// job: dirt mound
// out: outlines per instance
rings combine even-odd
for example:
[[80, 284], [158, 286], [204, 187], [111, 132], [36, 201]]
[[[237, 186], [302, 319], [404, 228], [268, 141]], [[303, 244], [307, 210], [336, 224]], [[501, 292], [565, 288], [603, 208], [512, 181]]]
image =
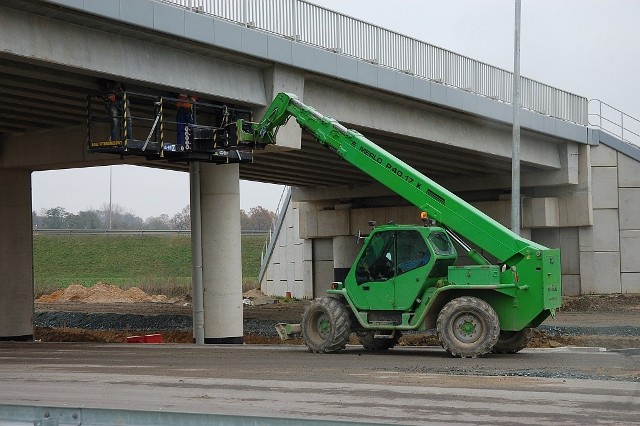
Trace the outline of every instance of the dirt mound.
[[41, 296], [35, 302], [46, 303], [81, 302], [85, 303], [124, 303], [155, 302], [166, 303], [170, 302], [166, 295], [150, 295], [136, 287], [132, 287], [125, 290], [116, 286], [99, 282], [91, 287], [86, 287], [79, 285], [71, 285], [67, 288], [56, 291], [50, 294]]
[[561, 309], [562, 312], [616, 312], [621, 310], [628, 311], [632, 311], [637, 310], [640, 314], [640, 294], [611, 294], [609, 295], [603, 295], [581, 296], [567, 297], [563, 298], [563, 303]]

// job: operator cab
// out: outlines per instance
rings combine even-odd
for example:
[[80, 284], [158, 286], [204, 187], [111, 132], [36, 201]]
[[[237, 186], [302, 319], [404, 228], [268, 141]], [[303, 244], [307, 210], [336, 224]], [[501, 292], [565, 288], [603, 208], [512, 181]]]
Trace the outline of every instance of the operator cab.
[[457, 258], [455, 247], [444, 229], [434, 226], [428, 227], [416, 226], [386, 225], [375, 228], [369, 236], [345, 281], [354, 302], [359, 309], [372, 310], [410, 310], [419, 296], [427, 286], [435, 286], [438, 280], [447, 276], [448, 267], [454, 264]]

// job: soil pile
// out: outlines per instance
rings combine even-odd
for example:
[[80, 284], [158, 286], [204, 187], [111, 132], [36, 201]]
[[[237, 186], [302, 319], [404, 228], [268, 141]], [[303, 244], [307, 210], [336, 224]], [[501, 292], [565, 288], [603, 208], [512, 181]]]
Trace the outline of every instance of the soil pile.
[[144, 302], [167, 303], [173, 303], [164, 295], [150, 295], [136, 287], [132, 287], [125, 290], [113, 285], [100, 282], [90, 288], [75, 284], [47, 295], [42, 296], [35, 301], [38, 303], [55, 303], [72, 302], [95, 303], [135, 303]]

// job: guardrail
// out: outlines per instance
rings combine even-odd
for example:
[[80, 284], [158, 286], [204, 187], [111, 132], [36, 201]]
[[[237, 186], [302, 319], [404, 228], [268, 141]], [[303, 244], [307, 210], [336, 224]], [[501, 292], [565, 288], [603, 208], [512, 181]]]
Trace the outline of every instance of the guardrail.
[[291, 186], [285, 186], [281, 194], [275, 213], [275, 217], [264, 244], [261, 255], [260, 268], [258, 279], [258, 283], [261, 283], [265, 273], [266, 273], [269, 262], [275, 248], [276, 243], [284, 222], [289, 205], [291, 202]]
[[[200, 13], [208, 14], [246, 26], [345, 55], [463, 90], [506, 103], [512, 103], [512, 89], [513, 73], [508, 71], [404, 35], [302, 0], [156, 0], [176, 5]], [[571, 93], [522, 76], [521, 87], [522, 107], [539, 113], [582, 125], [587, 125], [587, 99]]]
[[593, 99], [589, 101], [589, 114], [588, 112], [589, 125], [597, 127], [619, 138], [624, 142], [638, 146], [640, 146], [640, 120], [631, 116], [608, 104], [597, 99]]

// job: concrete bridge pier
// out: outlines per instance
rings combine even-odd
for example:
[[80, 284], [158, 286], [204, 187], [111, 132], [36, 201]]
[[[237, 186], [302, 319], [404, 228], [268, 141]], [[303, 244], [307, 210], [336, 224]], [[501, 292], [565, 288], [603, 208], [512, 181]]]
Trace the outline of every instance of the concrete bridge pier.
[[202, 262], [204, 315], [204, 344], [243, 344], [242, 274], [241, 251], [239, 164], [220, 165], [200, 163], [200, 178], [203, 264]]
[[31, 207], [31, 171], [20, 169], [0, 169], [0, 313], [0, 340], [33, 340], [34, 295], [33, 276], [33, 253]]
[[333, 236], [333, 250], [334, 272], [334, 280], [343, 282], [359, 252], [361, 245], [356, 244], [356, 236]]

